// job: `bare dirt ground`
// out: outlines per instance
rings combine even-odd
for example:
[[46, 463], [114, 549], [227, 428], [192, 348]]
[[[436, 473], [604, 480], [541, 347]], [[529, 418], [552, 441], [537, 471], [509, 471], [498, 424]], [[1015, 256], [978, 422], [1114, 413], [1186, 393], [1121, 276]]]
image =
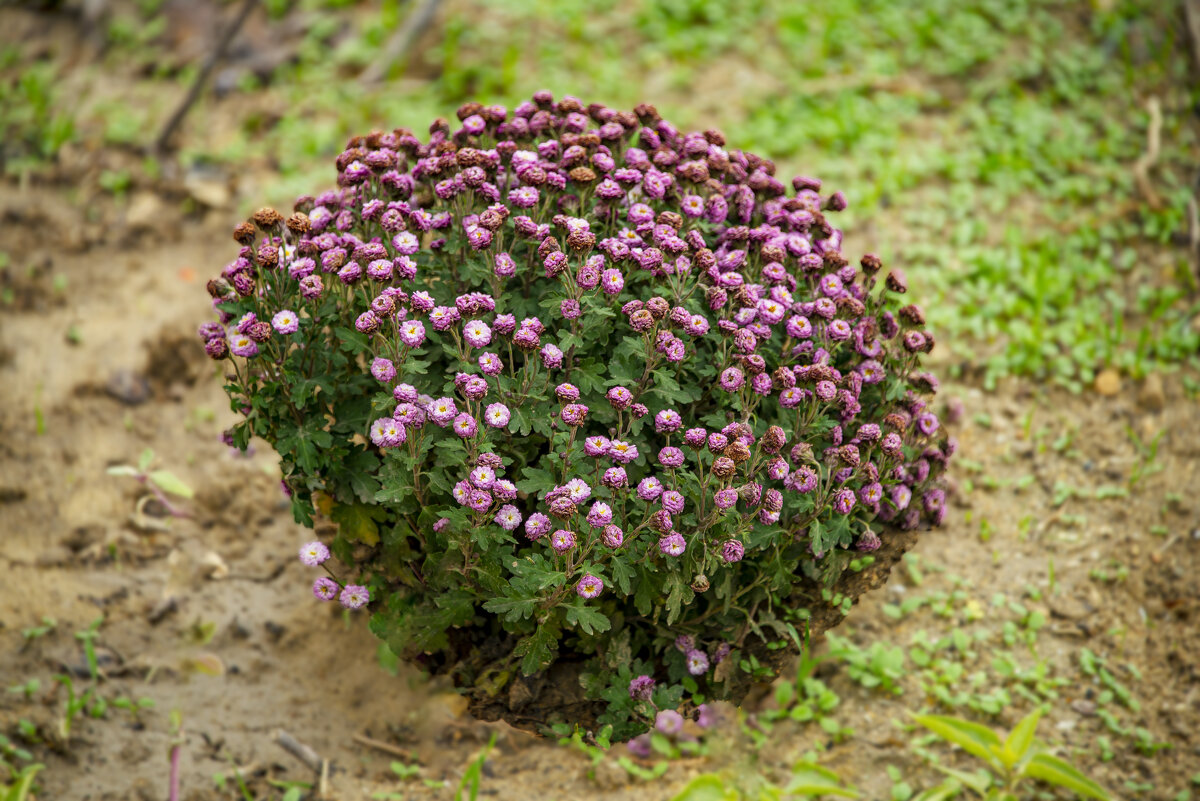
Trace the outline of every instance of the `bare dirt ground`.
[[[213, 777], [239, 767], [259, 797], [274, 797], [267, 780], [313, 780], [312, 772], [275, 743], [275, 731], [285, 729], [331, 762], [328, 798], [357, 799], [392, 790], [407, 798], [450, 797], [465, 766], [494, 730], [500, 734], [480, 792], [496, 798], [667, 798], [696, 772], [726, 768], [777, 772], [815, 744], [830, 748], [824, 760], [873, 799], [891, 797], [886, 765], [896, 764], [915, 787], [935, 776], [909, 748], [909, 736], [895, 721], [936, 699], [911, 676], [899, 697], [860, 688], [835, 661], [818, 672], [843, 698], [835, 715], [856, 733], [839, 744], [811, 725], [781, 724], [757, 754], [733, 731], [714, 744], [708, 757], [676, 763], [661, 781], [642, 785], [608, 759], [594, 771], [584, 757], [528, 735], [466, 719], [457, 697], [402, 665], [397, 677], [379, 667], [365, 621], [313, 603], [294, 553], [309, 533], [293, 523], [279, 490], [274, 454], [262, 444], [249, 458], [232, 453], [217, 437], [231, 419], [214, 366], [206, 360], [192, 332], [208, 315], [201, 279], [230, 255], [231, 211], [185, 217], [170, 211], [131, 225], [128, 206], [80, 202], [68, 186], [7, 186], [0, 193], [0, 247], [34, 269], [5, 270], [0, 282], [15, 298], [0, 318], [0, 683], [7, 687], [40, 679], [38, 691], [0, 693], [0, 731], [17, 740], [21, 719], [37, 728], [24, 742], [44, 764], [42, 799], [165, 798], [173, 710], [183, 719], [183, 799], [236, 798], [232, 780], [220, 791]], [[1127, 385], [1111, 396], [1071, 396], [1016, 382], [993, 394], [966, 385], [945, 388], [969, 410], [959, 427], [958, 502], [942, 530], [922, 536], [911, 568], [857, 606], [839, 631], [865, 647], [879, 638], [908, 647], [918, 629], [983, 628], [976, 648], [962, 658], [968, 672], [986, 669], [999, 647], [991, 638], [1014, 613], [993, 603], [997, 593], [1044, 615], [1033, 651], [1064, 684], [1041, 735], [1120, 795], [1172, 799], [1200, 769], [1200, 471], [1200, 411], [1169, 376]], [[66, 698], [50, 677], [70, 671], [82, 686], [88, 671], [75, 633], [103, 615], [98, 644], [102, 694], [154, 700], [139, 719], [112, 708], [104, 720], [78, 719], [67, 743], [57, 732]], [[109, 465], [134, 463], [146, 447], [197, 491], [185, 520], [134, 516], [143, 489], [131, 479], [106, 475]], [[1095, 738], [1106, 733], [1094, 698], [1101, 688], [1079, 670], [1083, 647], [1105, 660], [1136, 701], [1120, 710], [1124, 725], [1168, 746], [1149, 757], [1115, 734], [1107, 761]], [[398, 757], [354, 741], [362, 733], [407, 752], [439, 789], [417, 779], [401, 786], [388, 764]], [[890, 617], [904, 598], [956, 591], [961, 595], [937, 617], [924, 610]], [[21, 633], [49, 616], [58, 622], [52, 633], [29, 640]], [[1030, 705], [1018, 699], [994, 720], [1010, 726]]]

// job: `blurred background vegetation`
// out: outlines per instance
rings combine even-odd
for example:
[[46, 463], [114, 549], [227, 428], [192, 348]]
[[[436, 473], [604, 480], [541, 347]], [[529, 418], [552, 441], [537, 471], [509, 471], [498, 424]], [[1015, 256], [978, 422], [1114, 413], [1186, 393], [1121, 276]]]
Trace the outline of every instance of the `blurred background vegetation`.
[[[0, 157], [9, 180], [78, 181], [80, 198], [109, 195], [124, 203], [139, 188], [185, 187], [181, 200], [192, 212], [227, 204], [241, 211], [329, 186], [333, 159], [350, 134], [406, 125], [420, 131], [467, 99], [512, 104], [541, 88], [622, 107], [650, 101], [681, 128], [719, 126], [736, 146], [774, 158], [784, 174], [813, 173], [847, 194], [849, 242], [906, 268], [939, 336], [942, 373], [993, 384], [1006, 376], [1022, 376], [1082, 391], [1106, 370], [1139, 379], [1152, 370], [1185, 369], [1185, 385], [1194, 395], [1200, 333], [1195, 244], [1200, 232], [1193, 193], [1197, 176], [1196, 67], [1182, 3], [1159, 0], [614, 0], [444, 0], [401, 58], [388, 62], [388, 42], [424, 1], [263, 0], [238, 35], [165, 155], [148, 150], [241, 3], [88, 0], [47, 4], [45, 35], [0, 46]], [[233, 187], [229, 197], [197, 191], [199, 176]], [[362, 80], [373, 69], [387, 80]]]

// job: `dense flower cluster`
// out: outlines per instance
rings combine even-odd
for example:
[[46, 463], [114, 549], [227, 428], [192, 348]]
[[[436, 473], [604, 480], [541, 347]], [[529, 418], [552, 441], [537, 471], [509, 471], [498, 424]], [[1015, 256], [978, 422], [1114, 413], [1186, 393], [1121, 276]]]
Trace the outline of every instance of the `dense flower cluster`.
[[[372, 627], [401, 654], [464, 658], [456, 631], [510, 642], [510, 660], [528, 674], [544, 669], [567, 649], [614, 668], [612, 682], [597, 680], [588, 689], [611, 700], [616, 718], [640, 713], [647, 722], [679, 699], [681, 685], [717, 698], [727, 679], [717, 667], [764, 621], [803, 620], [803, 604], [846, 563], [839, 554], [877, 549], [890, 531], [941, 522], [946, 498], [938, 481], [953, 450], [925, 399], [938, 383], [918, 363], [935, 346], [920, 307], [902, 302], [907, 280], [871, 254], [852, 264], [830, 215], [845, 208], [845, 196], [804, 175], [783, 183], [770, 160], [728, 147], [719, 131], [682, 133], [645, 104], [629, 113], [542, 92], [513, 109], [470, 103], [458, 109], [459, 126], [437, 119], [424, 140], [403, 129], [353, 138], [337, 159], [337, 190], [299, 199], [291, 217], [264, 208], [234, 231], [242, 250], [208, 286], [220, 319], [199, 331], [211, 358], [233, 360], [228, 392], [246, 419], [231, 434], [241, 447], [257, 434], [277, 447], [297, 519], [310, 524], [317, 509], [339, 526], [331, 546], [338, 568], [361, 585], [318, 578], [315, 597], [372, 610]], [[315, 542], [300, 553], [306, 564], [322, 564], [328, 556]]]

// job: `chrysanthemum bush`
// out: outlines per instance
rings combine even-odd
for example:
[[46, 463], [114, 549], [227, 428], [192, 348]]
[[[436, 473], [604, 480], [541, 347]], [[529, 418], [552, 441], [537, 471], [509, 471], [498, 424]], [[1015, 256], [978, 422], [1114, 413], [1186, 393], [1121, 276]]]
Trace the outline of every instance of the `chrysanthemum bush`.
[[[938, 482], [952, 449], [925, 401], [937, 383], [919, 364], [934, 343], [918, 306], [905, 304], [906, 279], [869, 254], [852, 264], [831, 218], [847, 201], [810, 176], [781, 181], [771, 160], [728, 147], [718, 130], [683, 134], [646, 105], [624, 112], [543, 92], [513, 109], [470, 103], [459, 109], [457, 126], [437, 119], [424, 139], [403, 128], [354, 138], [337, 158], [337, 190], [298, 199], [290, 217], [265, 208], [234, 230], [242, 251], [208, 286], [221, 321], [201, 328], [207, 354], [228, 364], [226, 390], [244, 418], [228, 435], [239, 448], [258, 435], [276, 447], [297, 521], [331, 520], [337, 534], [304, 547], [300, 558], [323, 572], [312, 587], [315, 598], [369, 611], [371, 628], [396, 652], [435, 672], [450, 671], [478, 705], [518, 721], [574, 716], [634, 734], [661, 711], [732, 696], [767, 673], [768, 651], [799, 647], [813, 604], [828, 601], [841, 576], [894, 536], [943, 519], [945, 497]], [[548, 693], [544, 679], [557, 669], [576, 685]]]

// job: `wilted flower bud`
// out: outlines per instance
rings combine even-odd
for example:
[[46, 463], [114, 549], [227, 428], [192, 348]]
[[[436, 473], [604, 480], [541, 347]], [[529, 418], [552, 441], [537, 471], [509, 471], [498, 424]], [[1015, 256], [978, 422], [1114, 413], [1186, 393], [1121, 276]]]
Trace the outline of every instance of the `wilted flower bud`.
[[724, 479], [732, 477], [736, 471], [736, 464], [733, 459], [726, 456], [721, 456], [714, 460], [712, 467], [712, 473], [719, 478]]

